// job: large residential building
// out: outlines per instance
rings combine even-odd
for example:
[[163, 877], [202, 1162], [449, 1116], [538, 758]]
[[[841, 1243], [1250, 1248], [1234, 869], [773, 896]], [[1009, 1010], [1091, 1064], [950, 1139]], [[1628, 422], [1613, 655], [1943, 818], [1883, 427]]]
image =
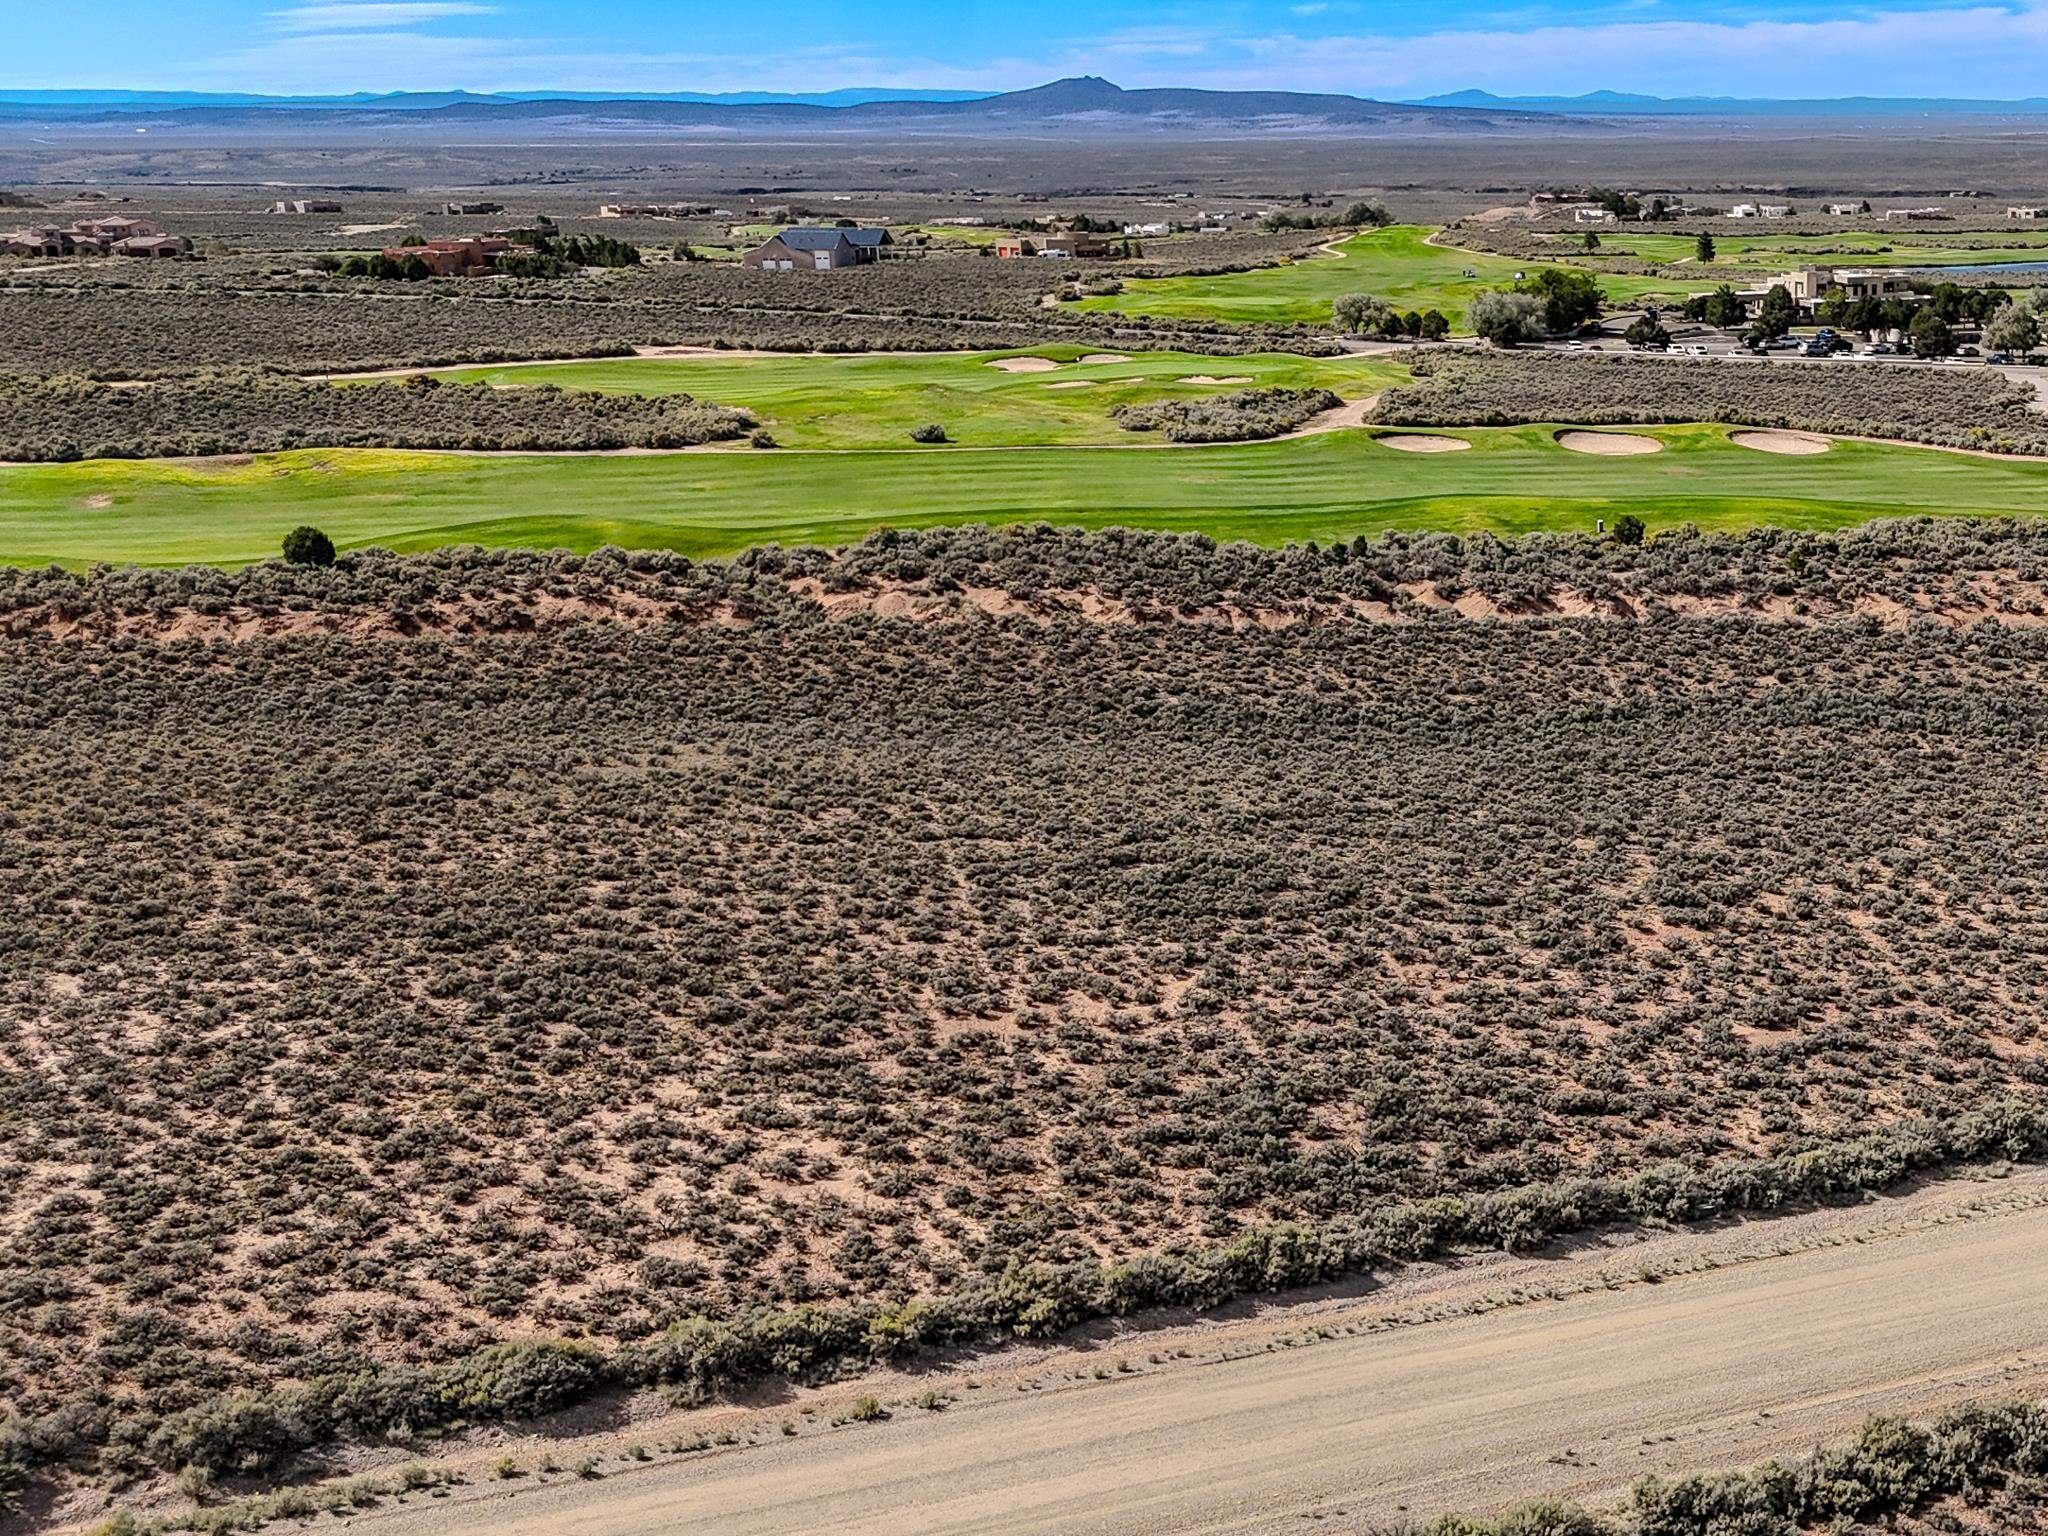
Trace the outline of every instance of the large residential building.
[[2036, 206], [2008, 206], [2005, 211], [2005, 217], [2010, 220], [2021, 221], [2036, 221], [2048, 219], [2048, 208]]
[[1891, 208], [1884, 211], [1884, 219], [1891, 222], [1907, 222], [1949, 220], [1953, 216], [1947, 211], [1937, 206], [1924, 206], [1912, 208]]
[[0, 255], [45, 257], [113, 254], [166, 259], [190, 254], [191, 244], [182, 237], [165, 235], [158, 224], [150, 220], [121, 217], [76, 220], [68, 229], [51, 223], [0, 233]]
[[1742, 290], [1738, 295], [1750, 311], [1756, 309], [1773, 287], [1783, 287], [1800, 311], [1811, 313], [1831, 290], [1838, 290], [1851, 300], [1912, 297], [1913, 290], [1909, 279], [1899, 272], [1886, 270], [1848, 269], [1820, 266], [1793, 270], [1773, 277], [1757, 287]]
[[345, 211], [343, 205], [337, 201], [300, 198], [279, 200], [273, 203], [269, 211], [273, 215], [339, 214]]
[[874, 262], [894, 243], [888, 231], [881, 228], [795, 226], [782, 231], [741, 257], [741, 265], [769, 271], [824, 271]]

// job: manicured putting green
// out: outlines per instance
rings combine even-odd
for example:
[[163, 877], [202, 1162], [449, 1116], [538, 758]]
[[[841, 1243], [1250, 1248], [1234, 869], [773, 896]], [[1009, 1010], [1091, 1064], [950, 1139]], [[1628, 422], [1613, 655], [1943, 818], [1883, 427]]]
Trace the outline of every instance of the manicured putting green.
[[229, 461], [98, 462], [0, 470], [0, 562], [234, 563], [273, 556], [290, 527], [312, 522], [341, 544], [413, 550], [462, 543], [589, 550], [608, 543], [716, 556], [762, 542], [842, 544], [881, 526], [1027, 521], [1183, 530], [1268, 544], [1371, 534], [1387, 529], [1477, 531], [1591, 530], [1595, 519], [1632, 511], [1658, 530], [1683, 523], [1724, 529], [1766, 524], [1824, 528], [1892, 515], [2048, 513], [2048, 461], [1998, 461], [1925, 449], [1838, 441], [1826, 455], [1793, 459], [1734, 446], [1724, 426], [1640, 429], [1665, 449], [1644, 457], [1590, 457], [1558, 447], [1555, 426], [1459, 431], [1472, 450], [1428, 455], [1393, 450], [1362, 429], [1266, 444], [1195, 448], [1048, 447], [1011, 450], [697, 453], [631, 457], [471, 456], [367, 450], [305, 451]]
[[[1335, 298], [1356, 292], [1375, 295], [1402, 311], [1437, 309], [1462, 331], [1467, 305], [1477, 291], [1511, 287], [1517, 274], [1538, 271], [1546, 264], [1430, 244], [1431, 229], [1419, 226], [1397, 225], [1353, 235], [1329, 252], [1278, 267], [1212, 276], [1128, 280], [1121, 293], [1079, 300], [1080, 309], [1181, 319], [1233, 322], [1329, 323]], [[1616, 303], [1708, 290], [1713, 283], [1691, 283], [1675, 272], [1670, 278], [1600, 274], [1601, 288]]]
[[982, 353], [656, 357], [598, 360], [536, 366], [463, 368], [441, 372], [447, 379], [515, 387], [543, 385], [649, 395], [684, 393], [754, 411], [778, 442], [793, 448], [907, 447], [912, 428], [934, 422], [962, 447], [1131, 442], [1132, 436], [1111, 421], [1110, 410], [1122, 403], [1213, 395], [1253, 386], [1322, 387], [1349, 399], [1370, 395], [1409, 376], [1405, 363], [1386, 358], [1310, 358], [1284, 352], [1222, 357], [1169, 352], [1140, 352], [1112, 361], [1083, 361], [1117, 354], [1073, 346]]

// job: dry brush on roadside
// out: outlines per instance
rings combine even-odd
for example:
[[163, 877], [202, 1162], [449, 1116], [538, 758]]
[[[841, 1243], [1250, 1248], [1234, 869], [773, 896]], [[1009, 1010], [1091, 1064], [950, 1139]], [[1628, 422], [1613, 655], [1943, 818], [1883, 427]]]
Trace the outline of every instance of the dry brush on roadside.
[[1872, 1417], [1854, 1437], [1790, 1462], [1769, 1462], [1752, 1469], [1637, 1481], [1624, 1511], [1597, 1515], [1564, 1500], [1523, 1504], [1493, 1518], [1450, 1516], [1383, 1529], [1374, 1536], [1736, 1536], [1797, 1536], [1801, 1531], [1874, 1529], [1940, 1536], [1975, 1530], [2012, 1532], [2040, 1530], [2048, 1521], [2048, 1409], [2027, 1401], [2003, 1401], [1957, 1408], [1926, 1426], [1891, 1417]]

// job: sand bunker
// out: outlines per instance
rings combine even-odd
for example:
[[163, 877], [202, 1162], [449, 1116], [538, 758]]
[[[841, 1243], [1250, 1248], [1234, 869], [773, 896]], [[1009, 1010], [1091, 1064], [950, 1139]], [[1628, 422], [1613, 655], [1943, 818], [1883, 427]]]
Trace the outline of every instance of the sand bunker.
[[1821, 454], [1829, 451], [1830, 443], [1825, 437], [1810, 433], [1776, 430], [1734, 431], [1729, 440], [1739, 446], [1768, 453], [1799, 456]]
[[1634, 434], [1590, 431], [1567, 431], [1557, 434], [1555, 441], [1562, 447], [1574, 452], [1602, 456], [1626, 456], [1652, 454], [1662, 451], [1663, 445], [1655, 439]]
[[1430, 434], [1389, 434], [1374, 439], [1379, 445], [1404, 452], [1417, 453], [1445, 453], [1469, 450], [1472, 446], [1469, 441], [1454, 437]]
[[1043, 357], [1024, 356], [989, 360], [986, 366], [1008, 373], [1035, 373], [1055, 371], [1062, 365], [1056, 361]]
[[1045, 387], [1052, 390], [1065, 390], [1097, 387], [1097, 381], [1091, 380], [1078, 379], [1048, 383]]
[[1252, 377], [1243, 375], [1218, 376], [1206, 374], [1181, 376], [1179, 382], [1191, 384], [1208, 385], [1240, 385], [1253, 383]]
[[1108, 364], [1128, 362], [1132, 360], [1129, 355], [1113, 353], [1090, 353], [1081, 357], [1080, 362], [1084, 364]]

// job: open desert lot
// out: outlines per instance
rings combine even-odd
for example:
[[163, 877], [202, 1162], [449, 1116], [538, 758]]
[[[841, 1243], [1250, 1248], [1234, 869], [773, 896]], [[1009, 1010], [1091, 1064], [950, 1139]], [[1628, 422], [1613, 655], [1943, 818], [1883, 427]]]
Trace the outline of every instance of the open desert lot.
[[1102, 0], [1069, 16], [918, 0], [679, 8], [648, 0], [103, 0], [0, 27], [0, 1536], [2048, 1536], [2048, 95], [2039, 4], [1739, 14], [1704, 0], [1573, 10]]

